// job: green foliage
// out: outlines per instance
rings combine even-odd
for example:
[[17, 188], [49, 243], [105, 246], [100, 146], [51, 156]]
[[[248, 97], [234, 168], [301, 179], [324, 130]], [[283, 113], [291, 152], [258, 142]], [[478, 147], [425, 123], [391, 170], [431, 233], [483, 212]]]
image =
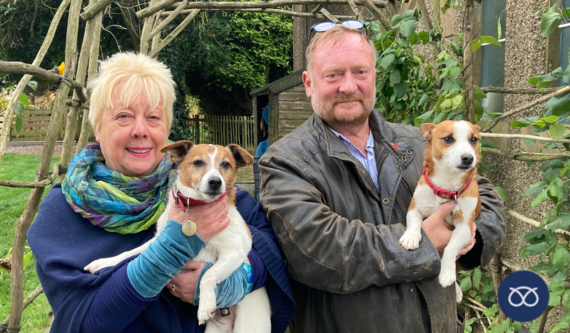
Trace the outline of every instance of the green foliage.
[[559, 23], [562, 18], [561, 13], [556, 12], [557, 4], [554, 4], [547, 12], [542, 15], [541, 26], [540, 25], [541, 35], [545, 37], [549, 36], [554, 30], [554, 29]]

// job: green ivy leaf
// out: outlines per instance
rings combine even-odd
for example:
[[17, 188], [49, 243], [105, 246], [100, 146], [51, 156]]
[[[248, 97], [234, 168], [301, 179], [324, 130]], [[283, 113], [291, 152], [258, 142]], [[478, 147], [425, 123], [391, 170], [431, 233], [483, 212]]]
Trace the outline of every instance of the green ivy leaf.
[[526, 127], [533, 123], [538, 119], [538, 116], [533, 116], [535, 117], [528, 117], [519, 119], [512, 122], [511, 122], [509, 126], [512, 127]]
[[558, 200], [563, 200], [568, 195], [565, 195], [562, 182], [560, 178], [555, 178], [548, 187], [549, 191], [549, 194], [553, 197], [560, 199]]
[[35, 81], [30, 81], [28, 82], [28, 86], [30, 86], [34, 91], [38, 89], [37, 88], [38, 83]]
[[549, 191], [545, 190], [538, 195], [536, 199], [532, 201], [531, 206], [533, 208], [541, 204], [548, 199], [548, 192]]
[[445, 112], [440, 112], [436, 117], [434, 120], [434, 123], [437, 124], [441, 122], [445, 117]]
[[480, 287], [481, 275], [481, 271], [478, 267], [474, 270], [472, 280], [473, 278], [473, 284], [476, 289], [479, 289]]
[[482, 45], [482, 41], [478, 39], [473, 39], [472, 42], [471, 49], [472, 47], [472, 52], [475, 53]]
[[570, 262], [570, 253], [564, 248], [558, 248], [555, 252], [553, 257], [552, 260], [553, 265], [560, 271], [564, 270], [566, 267]]
[[462, 292], [466, 292], [472, 288], [472, 283], [471, 278], [467, 277], [463, 279], [462, 279], [460, 283], [460, 288]]
[[[564, 72], [562, 79], [564, 83], [569, 84], [570, 84], [570, 66], [569, 64]], [[569, 52], [569, 56], [570, 58], [570, 54]]]
[[542, 181], [540, 181], [535, 183], [530, 186], [529, 187], [523, 195], [524, 196], [536, 196], [542, 192], [546, 183]]
[[487, 43], [498, 46], [501, 46], [500, 42], [495, 38], [491, 36], [481, 36], [481, 41], [485, 43]]
[[570, 309], [570, 289], [568, 290], [566, 290], [563, 296], [561, 301], [563, 306], [567, 309]]
[[[459, 107], [460, 107], [463, 101], [463, 97], [462, 95], [458, 95], [454, 97], [453, 97], [451, 101], [452, 105], [451, 109], [455, 109]], [[459, 68], [454, 68], [457, 69], [459, 70]]]
[[499, 186], [495, 186], [494, 188], [497, 193], [503, 202], [508, 203], [509, 201], [509, 199], [506, 192], [503, 188]]
[[451, 69], [449, 73], [450, 73], [451, 77], [455, 78], [453, 79], [457, 79], [457, 78], [461, 72], [461, 69], [459, 67], [455, 67]]
[[547, 12], [542, 15], [542, 19], [540, 28], [541, 30], [541, 35], [544, 37], [548, 37], [554, 30], [558, 23], [561, 19], [561, 15], [560, 14], [556, 12], [556, 4], [554, 4]]
[[531, 267], [529, 269], [534, 272], [538, 274], [542, 274], [546, 275], [550, 274], [550, 270], [547, 264], [543, 262], [539, 262], [538, 264]]
[[536, 140], [530, 139], [523, 139], [523, 143], [527, 145], [532, 147], [535, 146], [536, 142]]
[[452, 107], [452, 100], [448, 98], [447, 97], [440, 105], [440, 109], [444, 110], [447, 109], [451, 109]]
[[419, 103], [418, 101], [418, 106], [420, 106], [424, 104], [429, 98], [429, 96], [428, 95], [424, 93], [420, 99]]
[[563, 124], [559, 123], [554, 123], [550, 128], [550, 130], [549, 130], [552, 136], [552, 139], [557, 140], [558, 140], [564, 136], [566, 131], [566, 127]]
[[477, 85], [473, 85], [474, 95], [475, 98], [486, 98], [487, 96], [485, 92]]
[[19, 95], [19, 103], [22, 103], [25, 107], [29, 107], [29, 100], [27, 94], [23, 93]]
[[25, 270], [27, 266], [33, 257], [33, 253], [31, 251], [24, 255], [23, 262], [23, 269]]
[[558, 292], [551, 292], [549, 297], [549, 301], [548, 306], [552, 306], [552, 307], [556, 306], [560, 304], [560, 298], [561, 300], [560, 293]]
[[406, 95], [408, 86], [409, 85], [405, 82], [402, 82], [395, 84], [393, 88], [397, 98], [401, 98], [402, 96]]
[[393, 63], [395, 58], [394, 54], [390, 54], [384, 57], [380, 60], [380, 64], [384, 70], [388, 69], [392, 63]]
[[[18, 133], [22, 131], [23, 125], [23, 118], [21, 116], [17, 115], [16, 118], [16, 132]], [[21, 105], [20, 103], [19, 105]]]
[[560, 97], [554, 97], [550, 99], [544, 104], [540, 108], [546, 109], [551, 113], [554, 115], [559, 116], [568, 111], [570, 111], [570, 94]]
[[499, 39], [500, 40], [502, 35], [501, 20], [501, 19], [499, 16], [497, 27], [497, 39]]
[[25, 108], [24, 104], [23, 104], [19, 102], [16, 106], [14, 112], [17, 116], [21, 117], [23, 113]]
[[484, 109], [481, 104], [480, 104], [478, 100], [474, 100], [474, 108], [476, 121], [477, 121], [482, 117], [484, 113]]
[[418, 33], [418, 37], [422, 42], [423, 45], [425, 45], [429, 43], [429, 33], [426, 31], [422, 31]]
[[408, 38], [411, 38], [413, 34], [414, 34], [417, 27], [417, 21], [414, 19], [410, 19], [406, 18], [402, 23], [400, 26], [400, 33], [404, 36]]
[[400, 71], [396, 70], [394, 70], [390, 75], [389, 79], [391, 83], [398, 84], [396, 83], [400, 83], [401, 79]]

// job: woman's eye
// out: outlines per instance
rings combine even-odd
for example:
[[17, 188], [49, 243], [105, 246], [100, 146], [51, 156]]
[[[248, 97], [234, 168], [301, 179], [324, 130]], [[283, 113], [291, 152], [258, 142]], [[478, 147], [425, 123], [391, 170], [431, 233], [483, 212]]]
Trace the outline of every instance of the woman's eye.
[[116, 117], [119, 119], [128, 119], [130, 116], [127, 114], [120, 114]]
[[196, 167], [200, 167], [204, 165], [204, 162], [201, 160], [197, 160], [193, 162], [193, 165]]
[[221, 165], [221, 167], [225, 169], [229, 169], [231, 166], [229, 162], [222, 162]]

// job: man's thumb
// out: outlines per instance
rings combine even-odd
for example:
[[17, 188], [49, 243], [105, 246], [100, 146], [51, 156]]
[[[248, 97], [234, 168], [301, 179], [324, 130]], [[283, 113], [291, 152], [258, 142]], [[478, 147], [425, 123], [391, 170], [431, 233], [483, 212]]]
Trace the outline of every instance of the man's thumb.
[[440, 205], [436, 212], [441, 219], [443, 219], [448, 216], [451, 212], [454, 206], [455, 206], [455, 202], [453, 201], [449, 201], [445, 203], [441, 205]]

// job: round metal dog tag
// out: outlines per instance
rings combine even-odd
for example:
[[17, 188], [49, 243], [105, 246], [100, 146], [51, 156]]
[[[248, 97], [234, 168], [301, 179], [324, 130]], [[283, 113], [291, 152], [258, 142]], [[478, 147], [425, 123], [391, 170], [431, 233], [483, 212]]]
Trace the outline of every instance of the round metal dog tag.
[[188, 222], [183, 224], [182, 227], [182, 231], [185, 236], [192, 236], [196, 233], [197, 229], [197, 225], [193, 222], [189, 220]]

